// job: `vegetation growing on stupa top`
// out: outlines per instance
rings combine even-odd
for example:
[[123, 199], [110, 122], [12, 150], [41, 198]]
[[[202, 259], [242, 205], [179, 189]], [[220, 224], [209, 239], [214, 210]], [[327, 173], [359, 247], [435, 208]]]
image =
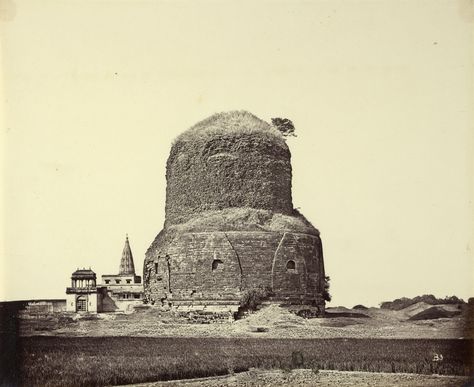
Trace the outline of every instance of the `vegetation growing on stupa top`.
[[179, 232], [238, 231], [284, 231], [319, 235], [318, 230], [313, 227], [309, 221], [300, 214], [295, 213], [295, 216], [290, 216], [279, 213], [275, 213], [269, 210], [256, 209], [252, 208], [230, 208], [218, 211], [208, 211], [200, 213], [198, 217], [195, 217], [185, 223], [170, 226], [169, 228]]
[[244, 134], [258, 134], [280, 146], [286, 148], [285, 139], [279, 130], [265, 121], [246, 111], [231, 111], [225, 112], [217, 113], [199, 122], [183, 133], [176, 138], [173, 145], [179, 142], [194, 141], [201, 141], [203, 142], [223, 136], [235, 135], [240, 136]]

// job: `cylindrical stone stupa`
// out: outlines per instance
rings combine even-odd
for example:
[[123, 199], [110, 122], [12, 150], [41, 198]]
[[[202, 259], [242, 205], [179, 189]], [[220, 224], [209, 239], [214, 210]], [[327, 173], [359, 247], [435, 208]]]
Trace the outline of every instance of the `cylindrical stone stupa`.
[[144, 268], [145, 297], [148, 302], [159, 304], [184, 304], [195, 301], [221, 304], [238, 302], [245, 291], [257, 288], [267, 288], [270, 299], [312, 304], [324, 309], [324, 268], [321, 242], [318, 230], [293, 208], [291, 193], [291, 155], [285, 140], [278, 130], [248, 112], [228, 112], [214, 115], [200, 122], [179, 136], [172, 146], [167, 163], [166, 215], [164, 228], [157, 236], [146, 253]]

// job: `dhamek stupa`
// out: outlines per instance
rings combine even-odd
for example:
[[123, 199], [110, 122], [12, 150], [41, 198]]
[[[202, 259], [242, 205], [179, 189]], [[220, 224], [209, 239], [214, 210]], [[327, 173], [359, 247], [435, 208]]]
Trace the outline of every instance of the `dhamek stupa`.
[[247, 112], [227, 112], [214, 115], [198, 123], [180, 135], [172, 145], [166, 168], [166, 210], [164, 227], [147, 250], [144, 265], [145, 301], [159, 305], [187, 305], [198, 302], [205, 305], [238, 303], [245, 291], [257, 288], [268, 289], [270, 300], [314, 305], [324, 311], [324, 270], [322, 246], [318, 230], [293, 208], [291, 192], [292, 169], [290, 161], [291, 155], [283, 134], [268, 123]]

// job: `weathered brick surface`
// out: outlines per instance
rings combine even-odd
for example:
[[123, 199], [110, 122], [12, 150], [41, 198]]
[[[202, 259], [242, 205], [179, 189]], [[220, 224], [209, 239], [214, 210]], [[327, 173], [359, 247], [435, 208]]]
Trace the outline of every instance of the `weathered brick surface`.
[[164, 228], [155, 239], [146, 253], [144, 268], [145, 300], [158, 305], [169, 306], [185, 305], [191, 309], [197, 304], [206, 307], [208, 303], [235, 304], [246, 290], [262, 287], [271, 289], [273, 299], [314, 303], [323, 308], [324, 269], [321, 243], [318, 230], [293, 208], [291, 193], [291, 154], [281, 134], [267, 123], [246, 112], [229, 112], [215, 115], [199, 123], [181, 135], [172, 146], [167, 163], [166, 215]]
[[[149, 251], [145, 263], [146, 295], [150, 301], [157, 303], [178, 300], [238, 300], [244, 290], [262, 286], [270, 288], [277, 299], [298, 299], [308, 301], [317, 299], [317, 294], [322, 292], [320, 244], [319, 236], [287, 232], [253, 232], [229, 231], [220, 232], [183, 233], [177, 236], [165, 249]], [[286, 269], [289, 261], [295, 262], [295, 269]]]

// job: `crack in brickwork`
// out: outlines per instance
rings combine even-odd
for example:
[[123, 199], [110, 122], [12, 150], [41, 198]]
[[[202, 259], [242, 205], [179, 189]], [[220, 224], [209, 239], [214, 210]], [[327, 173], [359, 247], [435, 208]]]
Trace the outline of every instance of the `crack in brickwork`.
[[239, 255], [233, 246], [226, 233], [224, 231], [224, 234], [229, 244], [232, 248], [234, 251], [237, 258], [240, 270], [240, 285], [239, 290], [242, 290], [242, 267]]
[[286, 232], [285, 232], [280, 240], [280, 241], [276, 250], [274, 256], [272, 263], [272, 275], [271, 288], [273, 292], [274, 290], [274, 271], [277, 254], [281, 246], [286, 235]]

